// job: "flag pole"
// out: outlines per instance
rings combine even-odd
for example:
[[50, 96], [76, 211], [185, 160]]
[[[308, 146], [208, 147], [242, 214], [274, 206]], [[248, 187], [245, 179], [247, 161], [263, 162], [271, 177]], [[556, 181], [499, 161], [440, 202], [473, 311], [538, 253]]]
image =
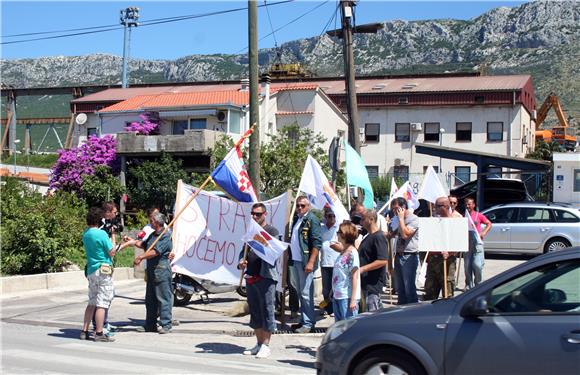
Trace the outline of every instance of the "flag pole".
[[447, 279], [447, 259], [443, 259], [443, 264], [444, 284], [444, 298], [447, 298], [448, 294]]

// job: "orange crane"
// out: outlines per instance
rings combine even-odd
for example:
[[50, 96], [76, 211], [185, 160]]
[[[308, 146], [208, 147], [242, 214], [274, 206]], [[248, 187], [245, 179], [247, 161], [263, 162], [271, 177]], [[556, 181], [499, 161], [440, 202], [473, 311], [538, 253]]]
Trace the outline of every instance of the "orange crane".
[[550, 109], [553, 108], [560, 122], [560, 126], [553, 127], [552, 130], [536, 130], [535, 134], [536, 140], [543, 140], [548, 143], [554, 141], [560, 144], [565, 150], [574, 151], [576, 144], [576, 137], [570, 134], [567, 134], [568, 124], [558, 97], [554, 93], [550, 93], [538, 111], [536, 118], [536, 129], [539, 129], [546, 118]]

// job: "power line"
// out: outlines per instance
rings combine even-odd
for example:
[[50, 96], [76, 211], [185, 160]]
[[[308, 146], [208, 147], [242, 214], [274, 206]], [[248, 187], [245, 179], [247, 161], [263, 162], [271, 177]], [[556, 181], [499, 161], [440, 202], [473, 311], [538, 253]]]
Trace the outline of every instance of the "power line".
[[[123, 27], [114, 25], [110, 25], [106, 26], [99, 26], [84, 28], [64, 30], [63, 32], [83, 30], [94, 30], [82, 32], [36, 38], [17, 40], [13, 41], [1, 42], [0, 45], [14, 44], [44, 40], [63, 38], [67, 37], [99, 33], [123, 29]], [[143, 27], [167, 23], [193, 19], [242, 11], [247, 9], [247, 7], [240, 7], [226, 10], [190, 15], [170, 17], [148, 20], [141, 22], [139, 26]], [[42, 32], [23, 34], [16, 34], [2, 37], [14, 37], [19, 35], [23, 36], [28, 35], [38, 35], [55, 33], [63, 31], [45, 31], [47, 32]], [[268, 7], [293, 2], [296, 0], [284, 0], [278, 2], [267, 4], [257, 6], [259, 7]]]

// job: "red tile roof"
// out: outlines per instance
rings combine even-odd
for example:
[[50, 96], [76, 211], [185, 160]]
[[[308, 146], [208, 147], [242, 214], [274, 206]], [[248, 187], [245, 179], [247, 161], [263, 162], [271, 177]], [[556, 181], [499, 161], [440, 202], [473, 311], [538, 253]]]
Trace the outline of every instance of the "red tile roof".
[[228, 91], [181, 92], [179, 93], [163, 93], [155, 95], [139, 95], [128, 99], [103, 109], [98, 112], [112, 112], [164, 108], [170, 108], [191, 106], [212, 105], [231, 105], [240, 106], [249, 104], [249, 93], [246, 91], [230, 90]]

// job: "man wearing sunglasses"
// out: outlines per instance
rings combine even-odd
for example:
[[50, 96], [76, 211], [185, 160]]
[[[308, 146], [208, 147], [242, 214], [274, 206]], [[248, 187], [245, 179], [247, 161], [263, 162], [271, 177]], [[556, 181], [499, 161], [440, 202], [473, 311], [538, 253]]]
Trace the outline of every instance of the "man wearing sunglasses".
[[453, 195], [449, 195], [448, 198], [451, 211], [451, 216], [454, 217], [463, 217], [463, 215], [457, 211], [458, 203], [458, 199], [457, 197]]
[[[257, 339], [257, 343], [254, 347], [243, 352], [244, 355], [253, 355], [257, 358], [266, 358], [270, 356], [271, 350], [269, 346], [272, 333], [276, 330], [275, 311], [275, 291], [278, 278], [278, 273], [276, 265], [271, 265], [263, 260], [255, 254], [253, 250], [249, 249], [247, 255], [246, 260], [243, 260], [243, 252], [240, 253], [240, 259], [239, 268], [245, 270], [245, 277], [247, 288], [247, 297], [250, 313], [250, 327], [253, 328]], [[252, 206], [251, 214], [252, 218], [269, 234], [273, 237], [278, 238], [279, 233], [276, 228], [266, 223], [266, 206], [262, 203], [257, 203]]]
[[318, 219], [310, 210], [310, 204], [306, 196], [299, 196], [296, 201], [296, 214], [291, 235], [291, 265], [290, 269], [291, 283], [297, 291], [300, 297], [300, 304], [301, 320], [298, 328], [294, 331], [298, 333], [308, 333], [313, 329], [315, 324], [314, 295], [313, 275], [318, 266], [318, 255], [322, 245], [322, 240], [320, 232], [320, 223]]

